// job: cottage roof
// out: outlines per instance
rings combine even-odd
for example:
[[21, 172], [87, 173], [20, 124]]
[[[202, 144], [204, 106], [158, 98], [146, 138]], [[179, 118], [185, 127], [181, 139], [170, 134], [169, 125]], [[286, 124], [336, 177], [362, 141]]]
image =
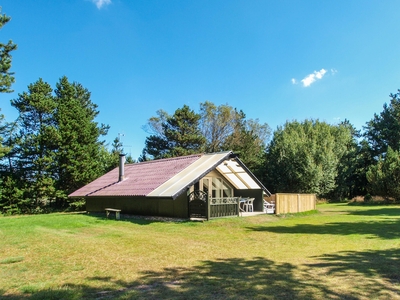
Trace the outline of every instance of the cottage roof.
[[69, 195], [71, 197], [110, 196], [133, 196], [162, 197], [175, 198], [200, 179], [213, 170], [216, 169], [229, 181], [238, 189], [262, 189], [269, 195], [268, 191], [258, 180], [231, 151], [208, 154], [199, 154], [180, 157], [170, 158], [125, 165], [124, 171], [125, 179], [119, 182], [119, 167], [116, 168], [92, 182]]

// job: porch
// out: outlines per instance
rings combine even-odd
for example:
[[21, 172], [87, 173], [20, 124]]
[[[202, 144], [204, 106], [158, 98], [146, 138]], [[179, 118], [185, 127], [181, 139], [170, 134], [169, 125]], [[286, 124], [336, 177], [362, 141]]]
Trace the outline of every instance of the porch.
[[199, 190], [195, 190], [188, 195], [189, 207], [189, 219], [209, 219], [225, 217], [241, 216], [244, 217], [257, 215], [267, 213], [264, 209], [260, 211], [255, 211], [253, 204], [255, 198], [241, 197], [233, 197], [213, 198], [203, 191]]

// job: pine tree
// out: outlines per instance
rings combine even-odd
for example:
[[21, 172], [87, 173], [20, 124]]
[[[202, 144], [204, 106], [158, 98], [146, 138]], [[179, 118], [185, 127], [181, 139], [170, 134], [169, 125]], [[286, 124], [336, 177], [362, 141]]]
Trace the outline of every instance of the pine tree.
[[19, 186], [25, 186], [24, 199], [30, 199], [32, 206], [37, 207], [45, 206], [56, 197], [54, 166], [54, 151], [56, 148], [57, 132], [53, 117], [56, 108], [56, 104], [52, 95], [52, 87], [41, 79], [36, 82], [28, 86], [28, 92], [23, 92], [18, 98], [11, 101], [12, 106], [18, 110], [19, 114], [18, 120], [19, 128], [19, 132], [17, 136], [18, 144], [13, 151], [14, 156], [13, 161], [15, 172], [19, 176], [14, 180], [19, 180], [23, 182]]
[[100, 137], [107, 134], [109, 127], [103, 124], [99, 125], [94, 121], [99, 112], [97, 109], [97, 105], [92, 102], [90, 92], [79, 83], [70, 83], [67, 77], [63, 76], [58, 82], [55, 89], [57, 108], [55, 115], [55, 119], [58, 132], [58, 146], [56, 156], [58, 178], [57, 179], [57, 188], [65, 194], [58, 199], [65, 204], [66, 196], [70, 193], [95, 179], [104, 173], [103, 166], [97, 162], [101, 159], [101, 150], [104, 145], [104, 141], [99, 141]]
[[[199, 128], [199, 121], [201, 116], [197, 114], [186, 105], [181, 108], [176, 110], [173, 116], [167, 116], [164, 114], [165, 119], [160, 119], [161, 129], [158, 133], [153, 134], [146, 138], [144, 153], [144, 155], [149, 155], [153, 158], [158, 158], [173, 157], [198, 153], [201, 153], [204, 149], [205, 143], [205, 139]], [[159, 128], [160, 126], [154, 126]]]
[[[8, 92], [6, 93], [13, 92], [11, 87], [15, 80], [13, 72], [10, 72], [11, 67], [12, 57], [11, 52], [17, 49], [17, 45], [10, 40], [7, 44], [0, 43], [0, 93]], [[0, 14], [0, 29], [12, 19], [10, 17], [4, 14]], [[1, 6], [0, 11], [1, 13]]]

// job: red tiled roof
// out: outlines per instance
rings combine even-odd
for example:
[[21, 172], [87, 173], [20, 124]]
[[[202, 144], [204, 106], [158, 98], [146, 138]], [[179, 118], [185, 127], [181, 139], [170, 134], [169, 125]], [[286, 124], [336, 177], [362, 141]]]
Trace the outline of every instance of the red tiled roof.
[[118, 183], [119, 171], [119, 167], [116, 168], [92, 182], [69, 195], [71, 197], [98, 196], [145, 196], [147, 195], [162, 184], [186, 168], [201, 157], [201, 154], [157, 160], [133, 164], [126, 164], [124, 170], [125, 179]]

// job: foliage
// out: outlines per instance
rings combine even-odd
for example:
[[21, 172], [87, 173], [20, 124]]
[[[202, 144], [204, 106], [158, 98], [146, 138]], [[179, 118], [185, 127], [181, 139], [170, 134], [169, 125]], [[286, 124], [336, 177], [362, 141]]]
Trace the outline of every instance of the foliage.
[[162, 114], [160, 118], [152, 118], [149, 123], [151, 127], [157, 129], [153, 134], [146, 138], [144, 152], [154, 158], [158, 158], [173, 157], [198, 153], [204, 149], [205, 139], [201, 134], [199, 127], [200, 115], [197, 114], [186, 105], [183, 106], [183, 107], [175, 111], [174, 115], [170, 116]]
[[296, 121], [290, 122], [286, 122], [283, 127], [279, 127], [274, 133], [273, 138], [267, 149], [267, 157], [266, 170], [269, 186], [273, 192], [315, 193], [319, 196], [324, 196], [333, 191], [337, 186], [336, 179], [340, 173], [339, 170], [340, 163], [344, 156], [348, 151], [347, 147], [352, 141], [352, 135], [348, 126], [341, 124], [336, 126], [315, 120], [306, 120], [301, 123]]
[[26, 199], [24, 196], [24, 191], [26, 188], [23, 182], [11, 174], [5, 176], [3, 174], [2, 183], [1, 181], [2, 187], [2, 191], [0, 201], [0, 212], [8, 214], [18, 214], [23, 213], [28, 211], [30, 206], [31, 206], [30, 199]]
[[[11, 52], [17, 49], [17, 45], [10, 40], [7, 44], [0, 43], [0, 93], [6, 93], [13, 92], [11, 87], [15, 80], [14, 73], [10, 71], [11, 67], [12, 57]], [[1, 6], [0, 9], [0, 29], [12, 19], [5, 14], [1, 14]], [[7, 130], [8, 124], [3, 125], [4, 119], [4, 115], [0, 114], [0, 135], [4, 135]], [[10, 148], [2, 145], [3, 139], [4, 138], [0, 137], [0, 158], [10, 151]]]
[[200, 104], [200, 111], [201, 119], [200, 123], [202, 133], [206, 140], [206, 145], [205, 152], [212, 153], [226, 150], [226, 140], [233, 135], [238, 126], [237, 125], [243, 118], [244, 114], [240, 112], [228, 105], [221, 105], [217, 107], [216, 105], [208, 101]]
[[240, 156], [241, 160], [257, 175], [261, 177], [260, 170], [264, 162], [264, 154], [267, 140], [269, 139], [271, 130], [267, 124], [260, 124], [258, 120], [251, 119], [247, 120], [243, 111], [239, 111], [228, 105], [222, 105], [218, 106], [208, 101], [200, 104], [201, 124], [202, 132], [207, 141], [206, 146], [206, 152], [214, 152], [231, 150]]
[[[101, 151], [101, 157], [100, 161], [103, 165], [102, 169], [103, 169], [107, 172], [113, 169], [119, 165], [119, 160], [120, 154], [124, 154], [123, 144], [120, 138], [121, 137], [116, 137], [113, 141], [112, 145], [111, 146], [111, 151], [110, 151], [104, 146]], [[131, 163], [135, 163], [135, 161], [132, 157], [131, 155], [126, 155], [126, 159], [125, 162], [129, 164]]]
[[269, 139], [270, 133], [270, 127], [266, 124], [260, 124], [258, 119], [254, 120], [253, 119], [245, 120], [245, 115], [241, 110], [240, 117], [236, 121], [234, 132], [225, 140], [223, 148], [226, 150], [230, 150], [239, 155], [240, 158], [253, 173], [263, 181], [263, 171], [265, 164], [265, 160], [266, 140]]
[[383, 111], [379, 114], [374, 114], [374, 118], [368, 122], [365, 128], [365, 136], [371, 148], [372, 156], [376, 158], [380, 155], [386, 153], [388, 147], [391, 147], [393, 150], [400, 151], [400, 89], [396, 94], [390, 94], [391, 99], [389, 105], [385, 103], [383, 107]]
[[144, 129], [151, 134], [146, 140], [146, 145], [139, 160], [144, 161], [154, 158], [159, 158], [184, 155], [193, 153], [208, 152], [206, 153], [231, 150], [239, 155], [242, 160], [256, 175], [261, 176], [262, 165], [264, 164], [264, 154], [266, 145], [266, 141], [270, 135], [270, 127], [266, 124], [260, 124], [258, 120], [251, 119], [247, 120], [243, 111], [239, 111], [228, 105], [222, 105], [218, 106], [208, 101], [200, 104], [200, 113], [198, 114], [191, 110], [185, 105], [182, 109], [178, 109], [173, 116], [168, 115], [164, 110], [157, 110], [157, 116], [150, 118], [147, 125]]
[[[19, 142], [13, 151], [14, 157], [10, 157], [14, 166], [14, 172], [18, 174], [19, 179], [26, 188], [24, 191], [24, 198], [31, 200], [33, 206], [41, 206], [51, 199], [55, 199], [56, 195], [54, 168], [54, 160], [55, 156], [54, 151], [56, 147], [57, 136], [55, 124], [53, 117], [56, 107], [52, 94], [52, 87], [40, 78], [38, 81], [28, 86], [28, 92], [23, 92], [18, 98], [11, 101], [11, 105], [16, 108], [19, 114], [18, 122], [19, 126], [19, 131], [17, 135]], [[7, 171], [11, 174], [11, 169]]]
[[[10, 71], [11, 67], [12, 57], [11, 52], [17, 49], [17, 45], [10, 40], [7, 44], [0, 43], [0, 93], [5, 93], [13, 92], [11, 85], [15, 82], [14, 73]], [[12, 19], [5, 14], [1, 14], [1, 6], [0, 8], [0, 29], [7, 23]]]
[[105, 142], [98, 139], [107, 133], [109, 126], [102, 124], [100, 126], [94, 121], [99, 112], [96, 105], [90, 99], [90, 92], [79, 83], [70, 83], [64, 75], [56, 85], [55, 94], [55, 100], [57, 104], [57, 108], [54, 118], [57, 124], [58, 136], [58, 142], [56, 155], [57, 167], [57, 188], [65, 193], [65, 196], [102, 175], [104, 171], [101, 164], [98, 163], [101, 157], [101, 148]]
[[61, 207], [73, 204], [66, 201], [68, 194], [93, 180], [104, 173], [109, 164], [100, 164], [104, 148], [104, 143], [98, 139], [107, 133], [108, 126], [103, 125], [99, 126], [94, 120], [98, 114], [97, 107], [90, 99], [90, 92], [78, 83], [70, 83], [66, 77], [62, 77], [56, 87], [54, 94], [50, 85], [41, 79], [28, 86], [28, 91], [19, 94], [17, 99], [11, 101], [12, 106], [16, 108], [19, 114], [16, 122], [8, 124], [4, 144], [11, 150], [3, 157], [0, 172], [4, 179], [0, 201], [0, 208], [3, 212], [12, 213], [40, 212], [52, 206]]
[[376, 165], [371, 165], [367, 173], [367, 177], [369, 184], [369, 190], [371, 194], [375, 195], [379, 195], [388, 198], [393, 198], [397, 201], [400, 201], [400, 156], [399, 151], [393, 150], [389, 145], [385, 156], [381, 156], [378, 161]]
[[345, 151], [338, 164], [338, 173], [336, 179], [336, 186], [334, 190], [327, 195], [326, 195], [331, 201], [340, 202], [348, 198], [350, 199], [359, 195], [364, 195], [366, 191], [367, 180], [365, 175], [368, 168], [372, 161], [369, 149], [365, 141], [359, 142], [360, 134], [348, 120], [346, 120], [339, 125], [348, 129], [351, 134], [351, 139], [343, 140], [345, 143]]

